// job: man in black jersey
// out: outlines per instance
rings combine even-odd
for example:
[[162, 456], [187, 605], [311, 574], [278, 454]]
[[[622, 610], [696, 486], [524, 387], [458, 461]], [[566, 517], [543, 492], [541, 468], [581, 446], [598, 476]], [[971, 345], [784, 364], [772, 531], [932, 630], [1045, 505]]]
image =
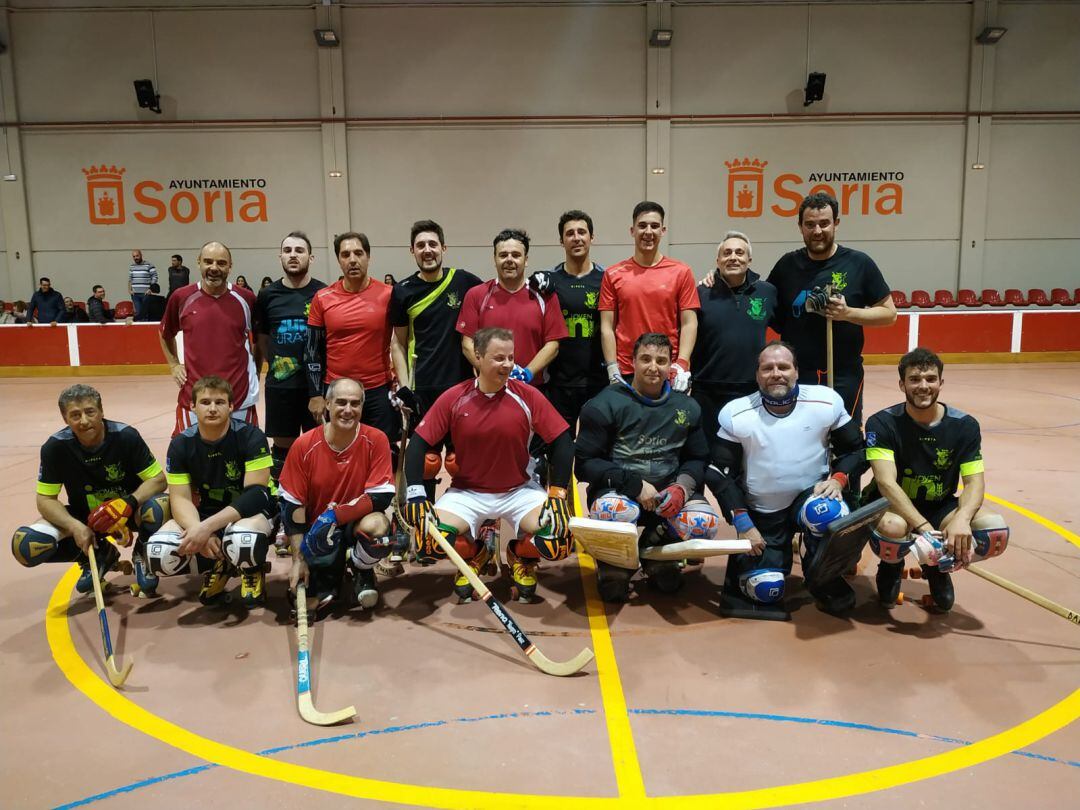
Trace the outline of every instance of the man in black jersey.
[[256, 333], [260, 355], [267, 360], [265, 433], [272, 442], [273, 477], [276, 482], [280, 477], [288, 449], [301, 432], [311, 429], [316, 425], [308, 408], [308, 395], [303, 358], [307, 335], [307, 317], [311, 301], [316, 291], [326, 286], [323, 282], [310, 276], [310, 266], [314, 259], [309, 238], [303, 232], [294, 231], [282, 240], [279, 256], [284, 276], [259, 291], [255, 311]]
[[[419, 270], [393, 286], [390, 309], [393, 334], [391, 351], [399, 385], [396, 397], [411, 414], [411, 422], [414, 426], [440, 395], [453, 386], [473, 376], [473, 370], [461, 351], [461, 337], [456, 328], [460, 307], [468, 290], [482, 283], [474, 274], [459, 268], [443, 268], [446, 246], [442, 226], [431, 220], [419, 220], [411, 228], [410, 250]], [[441, 446], [436, 446], [425, 461], [424, 483], [430, 499], [434, 499], [436, 477], [441, 465]], [[453, 465], [453, 446], [447, 443], [448, 464]]]
[[249, 608], [264, 601], [264, 564], [269, 543], [270, 521], [277, 508], [269, 487], [272, 461], [265, 434], [252, 425], [230, 418], [232, 407], [232, 387], [222, 378], [210, 376], [199, 379], [192, 388], [193, 406], [198, 422], [173, 438], [168, 451], [166, 470], [173, 518], [147, 542], [151, 572], [161, 577], [196, 572], [205, 574], [199, 596], [204, 605], [228, 601], [225, 588], [237, 569], [242, 579], [240, 596]]
[[[863, 326], [888, 326], [896, 320], [896, 311], [888, 286], [874, 261], [865, 253], [839, 245], [834, 241], [839, 221], [837, 199], [820, 191], [805, 198], [800, 205], [798, 222], [805, 248], [787, 253], [778, 260], [767, 279], [778, 291], [776, 323], [781, 339], [795, 347], [800, 371], [799, 382], [805, 384], [825, 384], [827, 372], [826, 320], [833, 322], [834, 346], [834, 384], [853, 420], [862, 424]], [[819, 296], [811, 295], [816, 290], [830, 290], [832, 295], [822, 309]]]
[[[871, 415], [866, 426], [866, 455], [875, 476], [868, 489], [876, 490], [889, 501], [889, 511], [880, 519], [872, 535], [871, 546], [881, 559], [876, 579], [880, 599], [885, 608], [896, 604], [905, 554], [913, 550], [921, 566], [937, 609], [947, 612], [955, 601], [950, 573], [973, 561], [1000, 555], [1008, 545], [1009, 529], [1001, 516], [984, 510], [984, 466], [981, 454], [981, 431], [976, 418], [937, 401], [943, 382], [943, 363], [934, 352], [920, 347], [902, 357], [898, 366], [900, 387], [906, 401]], [[955, 494], [960, 479], [965, 486], [959, 496]]]
[[[576, 471], [586, 485], [591, 518], [637, 523], [645, 527], [640, 539], [641, 547], [663, 545], [693, 538], [713, 539], [720, 519], [707, 503], [701, 490], [709, 449], [701, 424], [701, 408], [685, 393], [673, 391], [668, 381], [671, 364], [671, 342], [665, 334], [647, 333], [640, 336], [633, 347], [634, 374], [631, 381], [609, 385], [582, 408], [576, 447]], [[636, 572], [598, 561], [599, 592], [604, 601], [621, 602], [628, 598], [630, 579]], [[681, 566], [677, 562], [645, 560], [643, 568], [654, 588], [670, 594], [682, 586]]]
[[[126, 545], [131, 539], [130, 527], [137, 527], [141, 533], [134, 557], [141, 557], [144, 537], [156, 531], [169, 515], [163, 471], [137, 430], [123, 423], [105, 419], [100, 393], [90, 386], [78, 384], [65, 389], [57, 400], [66, 427], [51, 436], [41, 448], [39, 473], [36, 488], [36, 506], [42, 519], [16, 529], [12, 539], [12, 552], [20, 564], [30, 567], [45, 562], [79, 563], [83, 570], [75, 588], [81, 593], [90, 593], [94, 588], [86, 551], [92, 544], [95, 548], [101, 577], [120, 559], [114, 543], [98, 541], [102, 536], [111, 536]], [[67, 491], [68, 505], [60, 502], [59, 495], [62, 489]]]
[[529, 277], [529, 285], [542, 295], [556, 294], [570, 336], [559, 341], [559, 352], [548, 368], [548, 381], [544, 390], [549, 400], [570, 427], [572, 437], [576, 434], [578, 417], [584, 404], [609, 385], [602, 352], [598, 307], [600, 286], [603, 278], [603, 267], [590, 259], [590, 250], [594, 234], [593, 220], [586, 212], [574, 209], [563, 213], [558, 222], [559, 238], [565, 253], [565, 261], [548, 271], [539, 271]]

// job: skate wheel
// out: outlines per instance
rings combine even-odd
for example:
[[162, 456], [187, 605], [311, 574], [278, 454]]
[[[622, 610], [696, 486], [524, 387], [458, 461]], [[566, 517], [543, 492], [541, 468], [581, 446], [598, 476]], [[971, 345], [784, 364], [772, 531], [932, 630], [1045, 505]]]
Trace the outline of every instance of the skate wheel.
[[923, 579], [922, 571], [921, 567], [914, 567], [907, 570], [911, 579]]
[[905, 566], [901, 571], [901, 579], [907, 579], [908, 577], [908, 570]]
[[898, 594], [896, 601], [896, 605], [902, 605], [905, 600], [905, 595], [901, 590]]

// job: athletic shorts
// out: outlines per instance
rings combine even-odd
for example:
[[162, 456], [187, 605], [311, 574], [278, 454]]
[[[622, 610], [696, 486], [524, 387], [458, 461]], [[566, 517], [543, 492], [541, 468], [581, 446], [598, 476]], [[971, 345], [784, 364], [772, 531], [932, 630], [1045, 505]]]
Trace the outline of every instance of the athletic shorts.
[[[197, 419], [195, 411], [178, 405], [176, 409], [176, 420], [173, 433], [174, 437], [193, 425], [197, 424]], [[232, 418], [237, 419], [252, 425], [258, 427], [258, 419], [255, 405], [246, 408], [232, 411]]]
[[315, 423], [308, 409], [309, 396], [306, 388], [272, 388], [268, 386], [266, 390], [265, 403], [266, 422], [264, 432], [268, 437], [297, 438], [302, 432], [315, 428]]
[[919, 511], [932, 525], [936, 529], [941, 529], [942, 523], [958, 506], [960, 500], [954, 495], [946, 498], [940, 502], [932, 504], [916, 504], [916, 507]]
[[365, 390], [365, 398], [360, 421], [364, 424], [375, 428], [386, 434], [392, 449], [396, 454], [396, 444], [400, 438], [401, 426], [401, 415], [392, 405], [389, 398], [389, 385], [383, 385]]
[[501, 493], [483, 493], [451, 488], [435, 503], [436, 511], [446, 510], [460, 518], [467, 524], [472, 537], [477, 537], [482, 523], [489, 519], [505, 519], [510, 523], [515, 536], [519, 531], [520, 524], [526, 515], [544, 504], [547, 498], [546, 491], [534, 481], [528, 481], [519, 488]]

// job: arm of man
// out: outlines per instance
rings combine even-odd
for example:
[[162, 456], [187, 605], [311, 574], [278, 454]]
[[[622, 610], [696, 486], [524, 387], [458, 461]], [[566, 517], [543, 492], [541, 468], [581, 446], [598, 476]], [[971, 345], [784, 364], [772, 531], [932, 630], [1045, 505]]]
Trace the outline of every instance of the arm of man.
[[261, 332], [256, 335], [256, 346], [255, 359], [257, 374], [262, 375], [263, 363], [270, 357], [270, 346], [269, 335]]
[[677, 359], [684, 361], [688, 368], [690, 360], [696, 341], [698, 330], [698, 323], [697, 312], [692, 309], [682, 309], [680, 313], [680, 326]]
[[712, 465], [719, 475], [717, 489], [714, 493], [726, 518], [736, 528], [738, 538], [750, 540], [752, 548], [750, 554], [756, 556], [761, 554], [765, 547], [765, 540], [750, 518], [748, 500], [739, 482], [742, 470], [744, 450], [741, 443], [721, 436], [712, 451]]
[[839, 478], [842, 474], [843, 478], [840, 482], [842, 489], [849, 479], [857, 483], [866, 469], [866, 463], [865, 444], [861, 430], [855, 421], [848, 419], [845, 423], [830, 432], [830, 443], [835, 457], [832, 466], [833, 476]]
[[632, 498], [638, 498], [644, 483], [641, 476], [615, 461], [611, 457], [615, 441], [615, 426], [609, 417], [602, 409], [591, 403], [587, 403], [579, 415], [579, 431], [575, 445], [575, 457], [577, 473], [580, 479], [586, 481], [594, 492], [599, 491], [614, 490]]
[[400, 385], [412, 387], [413, 381], [409, 369], [407, 354], [407, 349], [409, 337], [409, 326], [394, 326], [392, 331], [391, 350], [391, 356], [394, 369]]
[[246, 513], [252, 510], [245, 507], [248, 489], [254, 487], [261, 487], [266, 490], [265, 497], [269, 497], [270, 467], [246, 471], [243, 481], [244, 489], [232, 503], [205, 519], [186, 529], [181, 536], [181, 544], [177, 551], [181, 555], [199, 554], [215, 559], [222, 559], [221, 541], [219, 535], [220, 531], [232, 523], [259, 512]]
[[165, 492], [167, 485], [164, 471], [162, 470], [153, 476], [143, 481], [135, 490], [132, 495], [141, 507], [144, 504], [149, 500], [159, 494]]
[[168, 488], [170, 511], [173, 519], [185, 530], [196, 525], [200, 522], [198, 511], [194, 504], [190, 484], [171, 483]]
[[615, 312], [610, 310], [600, 311], [601, 344], [605, 365], [609, 366], [616, 362], [617, 354], [617, 347], [615, 333]]
[[836, 295], [830, 299], [825, 316], [834, 321], [844, 321], [864, 326], [874, 327], [891, 325], [897, 319], [897, 310], [890, 294], [868, 307], [849, 307], [843, 295]]
[[891, 512], [895, 513], [906, 521], [910, 529], [917, 532], [935, 529], [930, 522], [918, 511], [898, 482], [896, 465], [894, 458], [870, 458], [870, 464], [876, 485], [881, 495], [888, 500]]
[[70, 533], [80, 549], [84, 552], [94, 543], [94, 533], [87, 525], [73, 517], [55, 495], [47, 495], [36, 493], [36, 506], [40, 515], [47, 521], [60, 529], [62, 533]]
[[323, 386], [326, 362], [326, 331], [324, 327], [314, 326], [309, 323], [304, 354], [304, 359], [307, 376], [309, 398], [308, 409], [316, 423], [320, 424], [324, 421], [325, 401], [323, 394]]
[[680, 465], [676, 481], [687, 490], [687, 498], [703, 485], [705, 469], [710, 459], [710, 453], [707, 439], [699, 420], [698, 424], [690, 431], [680, 451]]
[[461, 339], [461, 350], [466, 359], [474, 369], [479, 369], [479, 363], [475, 355], [474, 343], [471, 336], [462, 334]]
[[159, 332], [159, 340], [163, 354], [170, 368], [172, 376], [178, 387], [182, 388], [186, 382], [187, 374], [185, 366], [179, 360], [175, 336], [167, 336], [163, 333]]
[[980, 472], [963, 476], [964, 487], [959, 497], [959, 504], [953, 516], [943, 528], [943, 539], [950, 553], [957, 559], [967, 563], [971, 562], [973, 545], [971, 523], [983, 503], [985, 491], [984, 474]]
[[536, 354], [527, 366], [533, 377], [536, 378], [547, 368], [557, 355], [559, 350], [559, 344], [558, 340], [551, 340], [546, 342]]

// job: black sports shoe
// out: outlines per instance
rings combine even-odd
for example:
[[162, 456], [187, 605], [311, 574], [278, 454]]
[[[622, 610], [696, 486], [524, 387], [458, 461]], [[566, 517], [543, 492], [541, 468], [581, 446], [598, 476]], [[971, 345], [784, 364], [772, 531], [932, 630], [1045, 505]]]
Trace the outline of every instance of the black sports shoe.
[[931, 596], [937, 608], [943, 612], [950, 611], [954, 603], [954, 590], [950, 574], [943, 572], [936, 566], [922, 566], [923, 575], [928, 583]]
[[354, 603], [362, 609], [371, 609], [378, 603], [379, 595], [376, 586], [375, 571], [371, 568], [353, 568], [353, 593]]
[[895, 563], [879, 562], [876, 578], [876, 585], [880, 604], [887, 609], [891, 609], [896, 605], [899, 595], [904, 564], [903, 561]]
[[[120, 557], [120, 552], [112, 542], [102, 541], [95, 549], [95, 556], [97, 564], [98, 573], [103, 589], [106, 585], [105, 574], [111, 570]], [[80, 594], [89, 594], [93, 592], [93, 577], [89, 565], [88, 556], [79, 561], [82, 571], [75, 587]]]

